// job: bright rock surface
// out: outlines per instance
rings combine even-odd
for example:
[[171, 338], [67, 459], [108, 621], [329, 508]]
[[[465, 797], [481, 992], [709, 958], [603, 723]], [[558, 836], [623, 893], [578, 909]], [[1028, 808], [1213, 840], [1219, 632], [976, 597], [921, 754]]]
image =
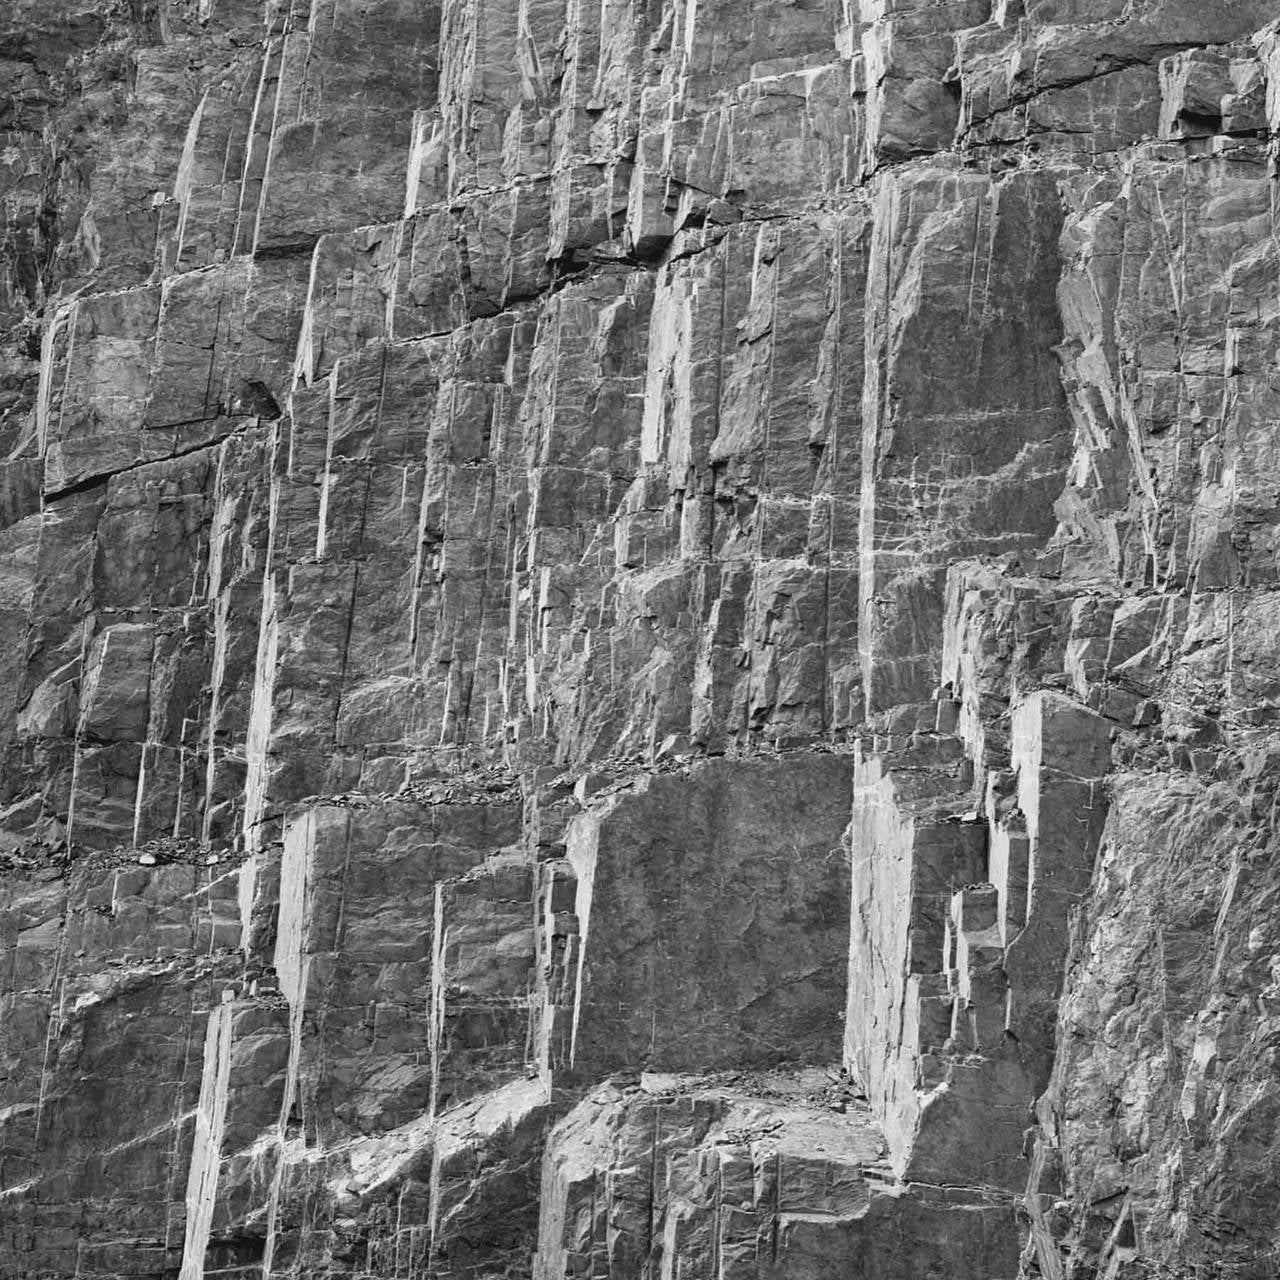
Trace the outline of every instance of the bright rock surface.
[[1273, 0], [11, 0], [0, 8], [0, 1275], [7, 1280], [917, 1280], [1264, 1280], [1280, 1268], [1280, 879], [1274, 869], [1280, 771], [1280, 470], [1280, 18]]

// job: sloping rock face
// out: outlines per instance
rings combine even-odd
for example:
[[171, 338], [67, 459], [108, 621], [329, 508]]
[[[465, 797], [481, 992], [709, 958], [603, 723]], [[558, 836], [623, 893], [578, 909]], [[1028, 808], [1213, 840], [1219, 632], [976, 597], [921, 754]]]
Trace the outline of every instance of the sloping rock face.
[[4, 1280], [917, 1280], [1264, 1279], [1280, 1270], [1280, 878], [1276, 870], [1280, 635], [1280, 28], [1270, 0], [7, 0], [0, 17], [0, 1267]]

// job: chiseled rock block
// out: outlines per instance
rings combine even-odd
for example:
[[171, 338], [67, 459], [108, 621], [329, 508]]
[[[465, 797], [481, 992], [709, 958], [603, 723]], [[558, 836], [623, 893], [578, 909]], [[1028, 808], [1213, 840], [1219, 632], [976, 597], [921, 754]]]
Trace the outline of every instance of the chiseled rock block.
[[[1087, 886], [1107, 810], [1102, 782], [1111, 769], [1111, 722], [1062, 695], [1040, 690], [1021, 700], [1010, 716], [1011, 779], [991, 772], [986, 789], [986, 812], [961, 808], [974, 803], [971, 774], [950, 762], [941, 742], [921, 733], [883, 756], [864, 759], [857, 768], [851, 839], [855, 862], [845, 1060], [863, 1083], [883, 1124], [894, 1169], [907, 1178], [967, 1181], [1013, 1188], [1027, 1175], [1023, 1138], [1027, 1114], [1047, 1079], [1053, 1048], [1052, 1012], [1061, 989], [1071, 911]], [[978, 649], [962, 677], [974, 681], [982, 656]], [[989, 744], [975, 733], [971, 739], [980, 752]]]
[[[385, 1130], [431, 1111], [436, 1072], [437, 1030], [447, 1020], [444, 1005], [433, 1009], [432, 986], [437, 957], [447, 966], [459, 943], [437, 938], [436, 888], [454, 877], [464, 876], [519, 839], [517, 805], [422, 805], [407, 801], [387, 801], [358, 807], [318, 806], [304, 812], [286, 827], [275, 959], [281, 990], [295, 1012], [296, 1053], [290, 1087], [307, 1133], [326, 1136]], [[531, 895], [526, 910], [531, 928]]]
[[516, 1080], [495, 1089], [442, 1118], [435, 1136], [431, 1173], [430, 1228], [430, 1273], [446, 1280], [464, 1280], [485, 1268], [504, 1265], [528, 1271], [531, 1245], [536, 1240], [542, 1155], [546, 1133], [554, 1116], [544, 1085], [536, 1080]]
[[148, 449], [160, 447], [160, 442], [147, 443], [141, 432], [142, 417], [149, 390], [160, 303], [160, 290], [150, 287], [98, 295], [76, 301], [56, 317], [46, 337], [41, 367], [40, 425], [45, 463], [44, 487], [48, 494], [130, 465], [148, 456]]
[[[888, 172], [874, 189], [875, 225], [868, 268], [868, 297], [886, 297], [867, 327], [866, 442], [875, 461], [864, 472], [861, 508], [861, 623], [859, 643], [871, 712], [927, 701], [938, 682], [937, 648], [944, 621], [945, 563], [974, 554], [993, 556], [1041, 545], [1055, 523], [1053, 509], [1072, 444], [1072, 427], [1052, 348], [1062, 327], [1054, 297], [1059, 270], [1057, 242], [1065, 214], [1056, 180], [1035, 169], [1000, 179], [932, 164]], [[978, 250], [991, 266], [971, 275], [969, 249], [975, 224], [983, 227]]]
[[1266, 82], [1262, 65], [1248, 46], [1225, 46], [1190, 50], [1163, 60], [1160, 66], [1162, 98], [1160, 136], [1164, 138], [1195, 138], [1221, 133], [1250, 133], [1266, 129], [1265, 98]]
[[[4, 984], [1, 1042], [7, 1067], [0, 1088], [0, 1138], [8, 1189], [2, 1246], [24, 1262], [40, 1255], [54, 1275], [85, 1259], [108, 1275], [146, 1276], [181, 1263], [180, 1240], [165, 1244], [165, 1228], [181, 1199], [200, 1091], [203, 1031], [210, 1007], [234, 981], [234, 965], [196, 940], [207, 873], [190, 865], [150, 868], [118, 864], [115, 868], [86, 865], [59, 881], [8, 881], [0, 902], [0, 978]], [[60, 1050], [48, 1053], [51, 1033]]]
[[569, 826], [565, 843], [577, 880], [575, 909], [581, 935], [572, 1057], [573, 1072], [586, 1080], [634, 1064], [670, 1070], [707, 1069], [726, 1059], [747, 1063], [830, 1059], [838, 1052], [847, 940], [847, 867], [841, 841], [848, 822], [851, 756], [799, 753], [773, 761], [709, 761], [672, 775], [655, 775], [591, 808]]
[[287, 1007], [281, 1002], [235, 1001], [227, 990], [223, 1003], [210, 1010], [205, 1038], [199, 1107], [185, 1197], [186, 1220], [180, 1280], [200, 1280], [207, 1271], [260, 1261], [265, 1251], [267, 1221], [265, 1209], [278, 1151], [260, 1139], [275, 1130], [284, 1100], [290, 1042]]
[[529, 1051], [531, 1002], [536, 958], [534, 924], [534, 869], [522, 853], [492, 859], [460, 879], [437, 885], [432, 987], [433, 1112], [455, 1107], [476, 1093], [487, 1092], [524, 1073]]
[[870, 1116], [860, 1109], [834, 1114], [819, 1100], [831, 1077], [816, 1070], [736, 1075], [724, 1083], [688, 1076], [643, 1075], [637, 1085], [606, 1084], [595, 1091], [552, 1130], [544, 1159], [542, 1217], [533, 1273], [538, 1280], [591, 1276], [631, 1280], [650, 1273], [672, 1280], [696, 1276], [725, 1280], [820, 1280], [844, 1272], [907, 1279], [941, 1267], [951, 1276], [1001, 1280], [1015, 1276], [1018, 1252], [1011, 1196], [886, 1183], [882, 1139]]

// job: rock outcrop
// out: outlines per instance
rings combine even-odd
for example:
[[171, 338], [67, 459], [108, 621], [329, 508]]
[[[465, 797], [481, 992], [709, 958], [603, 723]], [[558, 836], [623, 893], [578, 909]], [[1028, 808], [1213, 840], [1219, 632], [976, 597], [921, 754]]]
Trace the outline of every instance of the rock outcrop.
[[1274, 1277], [1280, 1267], [1280, 877], [1275, 870], [1280, 772], [1280, 18], [1273, 0], [9, 0], [0, 13], [0, 1275], [9, 1280], [845, 1280], [1111, 1280]]

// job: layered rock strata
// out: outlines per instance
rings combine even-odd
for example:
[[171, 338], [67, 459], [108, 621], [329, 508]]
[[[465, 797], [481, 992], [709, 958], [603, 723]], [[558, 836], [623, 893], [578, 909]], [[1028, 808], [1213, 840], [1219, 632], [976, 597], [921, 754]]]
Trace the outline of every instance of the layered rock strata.
[[18, 1280], [464, 1280], [752, 1280], [1270, 1277], [1279, 1264], [1280, 914], [1275, 849], [1280, 601], [1280, 260], [1275, 199], [1280, 33], [1264, 0], [11, 0], [0, 22], [0, 1274]]

